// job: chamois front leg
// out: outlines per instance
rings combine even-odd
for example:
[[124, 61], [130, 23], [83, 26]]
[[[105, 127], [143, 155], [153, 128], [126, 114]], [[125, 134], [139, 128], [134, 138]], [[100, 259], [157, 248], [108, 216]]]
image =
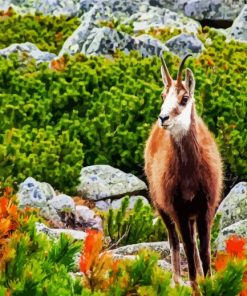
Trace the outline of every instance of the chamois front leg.
[[195, 252], [194, 256], [196, 268], [196, 273], [201, 276], [204, 276], [204, 272], [202, 266], [201, 258], [200, 257], [196, 240], [196, 230], [195, 225], [196, 227], [196, 221], [195, 219], [191, 219], [189, 222], [190, 224], [190, 228], [191, 234], [193, 238], [195, 245]]
[[200, 243], [200, 255], [202, 263], [203, 270], [204, 272], [204, 276], [211, 275], [211, 266], [210, 268], [211, 260], [210, 241], [211, 222], [208, 217], [207, 213], [206, 213], [202, 215], [204, 216], [199, 216], [197, 219], [197, 226]]
[[196, 277], [197, 273], [196, 270], [195, 253], [196, 247], [194, 239], [194, 235], [192, 231], [190, 219], [188, 218], [183, 218], [179, 217], [178, 224], [178, 225], [183, 242], [184, 250], [187, 258], [189, 274], [190, 283], [193, 289], [197, 291], [198, 285], [196, 281]]
[[180, 248], [178, 235], [176, 229], [175, 224], [172, 220], [163, 210], [160, 209], [158, 210], [166, 226], [168, 233], [168, 237], [170, 246], [171, 254], [171, 260], [172, 266], [173, 280], [175, 284], [181, 283], [181, 278], [180, 259]]

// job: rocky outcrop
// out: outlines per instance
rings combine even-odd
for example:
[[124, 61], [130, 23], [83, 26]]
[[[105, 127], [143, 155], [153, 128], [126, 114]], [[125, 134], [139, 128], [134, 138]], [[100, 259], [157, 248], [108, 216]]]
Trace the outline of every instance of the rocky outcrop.
[[99, 217], [91, 210], [88, 207], [80, 205], [76, 205], [74, 201], [70, 196], [63, 194], [56, 195], [55, 191], [50, 184], [43, 182], [37, 182], [33, 177], [28, 177], [20, 186], [17, 196], [19, 202], [19, 206], [23, 208], [27, 206], [39, 209], [40, 215], [47, 220], [56, 227], [64, 228], [63, 227], [78, 229], [94, 228], [95, 229], [102, 230], [102, 219]]
[[77, 189], [84, 198], [91, 199], [96, 201], [99, 200], [108, 199], [112, 197], [128, 195], [133, 195], [138, 192], [142, 192], [147, 190], [146, 184], [135, 176], [134, 175], [125, 173], [118, 169], [112, 167], [108, 165], [94, 165], [92, 166], [85, 167], [81, 170], [80, 177], [80, 183], [77, 188]]
[[[65, 53], [74, 54], [80, 52], [89, 55], [95, 55], [102, 54], [106, 55], [111, 54], [118, 49], [127, 53], [131, 50], [138, 50], [143, 56], [158, 55], [163, 51], [167, 49], [163, 43], [151, 37], [135, 37], [135, 33], [147, 31], [152, 28], [166, 27], [180, 29], [192, 33], [197, 33], [201, 27], [200, 24], [188, 18], [166, 9], [162, 9], [148, 5], [146, 2], [136, 1], [105, 1], [96, 4], [87, 12], [81, 17], [81, 24], [73, 34], [68, 38], [59, 54], [59, 56]], [[134, 35], [133, 36], [108, 27], [101, 27], [101, 22], [116, 20], [117, 18], [120, 23], [133, 26]]]
[[45, 62], [49, 62], [55, 58], [56, 58], [56, 55], [52, 53], [46, 52], [39, 50], [37, 46], [29, 42], [25, 42], [27, 43], [13, 44], [5, 48], [0, 50], [0, 55], [5, 57], [7, 58], [10, 54], [17, 53], [19, 57], [20, 60], [24, 60], [26, 62], [27, 60], [26, 56], [30, 59], [35, 59], [37, 64], [38, 63]]

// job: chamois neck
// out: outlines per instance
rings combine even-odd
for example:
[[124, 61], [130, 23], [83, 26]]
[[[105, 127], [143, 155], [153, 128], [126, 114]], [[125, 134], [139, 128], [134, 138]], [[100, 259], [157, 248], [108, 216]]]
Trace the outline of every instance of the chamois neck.
[[174, 140], [171, 136], [172, 140], [172, 144], [173, 144], [176, 155], [177, 156], [180, 163], [186, 166], [193, 166], [197, 165], [199, 156], [199, 150], [197, 138], [197, 125], [196, 112], [194, 106], [192, 106], [191, 115], [191, 121], [190, 126], [186, 134], [178, 141]]

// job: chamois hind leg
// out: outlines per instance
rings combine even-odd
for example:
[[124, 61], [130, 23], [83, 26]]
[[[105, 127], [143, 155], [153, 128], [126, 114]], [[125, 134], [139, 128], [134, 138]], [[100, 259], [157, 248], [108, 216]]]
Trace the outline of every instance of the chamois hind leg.
[[195, 251], [194, 256], [196, 268], [196, 272], [201, 276], [205, 275], [204, 274], [202, 266], [201, 258], [200, 257], [198, 248], [196, 238], [196, 228], [195, 230], [196, 223], [195, 219], [192, 219], [189, 221], [190, 225], [190, 230], [193, 237], [193, 238], [195, 245]]
[[197, 226], [200, 243], [200, 255], [202, 263], [203, 270], [204, 272], [204, 276], [209, 275], [211, 275], [211, 269], [210, 265], [211, 261], [210, 238], [211, 220], [210, 222], [206, 212], [203, 216], [199, 216], [197, 219]]
[[183, 242], [184, 250], [187, 258], [189, 274], [190, 283], [193, 289], [197, 290], [198, 285], [196, 281], [196, 273], [195, 252], [195, 243], [193, 235], [193, 231], [192, 231], [190, 223], [191, 223], [189, 218], [186, 218], [178, 217], [178, 225]]
[[171, 260], [172, 266], [173, 280], [176, 284], [181, 282], [181, 278], [180, 259], [180, 248], [178, 235], [176, 229], [175, 224], [172, 220], [163, 210], [159, 209], [159, 212], [166, 226], [168, 233], [168, 237], [170, 246], [171, 254]]

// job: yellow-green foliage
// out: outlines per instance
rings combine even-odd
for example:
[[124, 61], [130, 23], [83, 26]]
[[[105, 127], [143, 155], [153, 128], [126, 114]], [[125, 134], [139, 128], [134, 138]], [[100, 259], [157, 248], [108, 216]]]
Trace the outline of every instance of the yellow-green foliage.
[[132, 210], [128, 209], [129, 203], [129, 198], [126, 198], [122, 201], [120, 209], [116, 210], [110, 209], [105, 218], [104, 226], [106, 235], [110, 237], [111, 241], [109, 246], [115, 245], [119, 246], [138, 243], [144, 242], [161, 241], [167, 239], [167, 235], [165, 226], [162, 221], [160, 217], [155, 220], [153, 209], [148, 205], [144, 205], [141, 199], [137, 200]]
[[[24, 177], [31, 175], [50, 182], [63, 191], [72, 191], [77, 182], [81, 165], [107, 163], [127, 171], [131, 171], [141, 175], [143, 171], [143, 148], [151, 126], [158, 116], [161, 104], [160, 95], [162, 88], [160, 73], [160, 61], [158, 57], [142, 58], [139, 53], [133, 52], [128, 56], [116, 51], [113, 60], [103, 57], [86, 57], [82, 55], [68, 56], [53, 64], [53, 69], [47, 68], [47, 64], [37, 65], [31, 60], [25, 68], [14, 55], [7, 61], [0, 57], [0, 122], [1, 126], [0, 139], [0, 167], [1, 177], [22, 181]], [[198, 36], [205, 42], [206, 51], [197, 57], [189, 59], [186, 64], [194, 71], [196, 82], [196, 105], [198, 111], [215, 135], [220, 147], [226, 169], [233, 175], [243, 178], [247, 175], [246, 166], [247, 130], [245, 121], [246, 113], [246, 100], [247, 83], [244, 78], [247, 73], [246, 51], [247, 45], [235, 42], [225, 43], [225, 37], [213, 30], [207, 29]], [[172, 75], [176, 75], [180, 59], [167, 52], [165, 58]], [[13, 129], [17, 135], [15, 142], [7, 140]], [[9, 25], [8, 30], [15, 28], [16, 24], [10, 23], [8, 18], [1, 23]], [[37, 148], [39, 141], [38, 134], [43, 134], [40, 146], [47, 146]], [[52, 22], [50, 17], [40, 17], [46, 23]], [[67, 139], [61, 148], [61, 136]], [[42, 169], [38, 170], [36, 164], [39, 160]], [[54, 17], [55, 27], [61, 24]], [[51, 158], [46, 152], [51, 148], [52, 153]], [[24, 147], [18, 153], [17, 149], [20, 145]], [[50, 29], [54, 37], [55, 30]], [[59, 170], [60, 165], [66, 169]], [[52, 168], [53, 161], [56, 172]], [[54, 131], [54, 137], [50, 134]]]
[[64, 16], [44, 16], [39, 14], [33, 15], [29, 14], [21, 16], [17, 14], [11, 10], [5, 13], [0, 11], [0, 49], [8, 46], [14, 43], [32, 42], [38, 46], [40, 50], [58, 53], [62, 46], [64, 42], [73, 32], [79, 25], [80, 23], [79, 19], [75, 17], [71, 18], [67, 18]]

